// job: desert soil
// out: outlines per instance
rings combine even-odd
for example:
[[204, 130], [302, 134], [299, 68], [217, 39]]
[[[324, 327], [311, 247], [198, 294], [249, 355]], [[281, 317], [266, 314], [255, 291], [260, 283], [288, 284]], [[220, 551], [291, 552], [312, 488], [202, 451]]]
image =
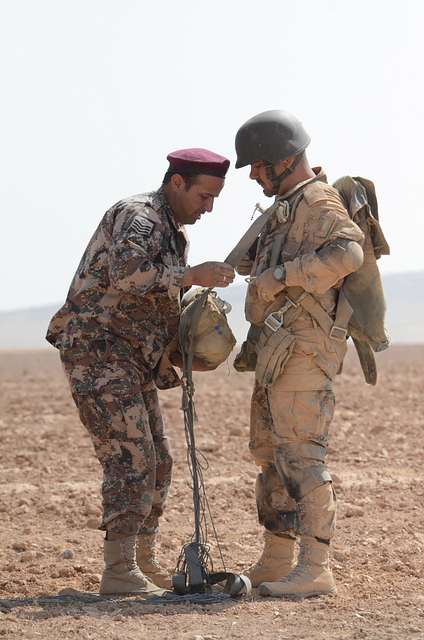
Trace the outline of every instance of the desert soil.
[[[336, 386], [338, 402], [328, 459], [338, 497], [338, 525], [332, 549], [332, 564], [338, 587], [338, 596], [298, 601], [251, 597], [208, 605], [190, 604], [147, 605], [136, 598], [117, 598], [88, 602], [72, 599], [60, 603], [51, 599], [66, 587], [96, 593], [102, 568], [102, 532], [96, 530], [100, 513], [100, 470], [88, 438], [78, 418], [54, 350], [0, 352], [0, 638], [155, 639], [210, 639], [266, 638], [278, 640], [323, 639], [424, 639], [424, 501], [423, 438], [424, 346], [394, 347], [378, 357], [380, 370], [378, 387], [368, 387], [363, 381], [355, 356], [351, 353]], [[247, 450], [251, 374], [238, 374], [226, 365], [215, 372], [197, 375], [198, 445], [207, 458], [210, 467], [204, 472], [208, 495], [227, 568], [239, 572], [260, 555], [262, 532], [256, 521], [254, 486], [256, 471]], [[192, 505], [179, 390], [161, 393], [161, 403], [174, 450], [175, 474], [161, 533], [161, 557], [171, 570], [181, 547], [193, 535]], [[219, 553], [212, 543], [212, 554], [219, 568]]]

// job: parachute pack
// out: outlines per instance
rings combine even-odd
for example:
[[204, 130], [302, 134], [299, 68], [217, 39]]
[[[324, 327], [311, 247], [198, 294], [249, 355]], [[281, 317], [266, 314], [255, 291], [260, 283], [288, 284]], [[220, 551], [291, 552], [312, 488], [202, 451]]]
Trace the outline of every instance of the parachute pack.
[[352, 338], [357, 351], [366, 382], [370, 384], [375, 384], [377, 379], [377, 372], [375, 360], [373, 353], [385, 350], [390, 345], [384, 322], [386, 307], [382, 283], [377, 261], [382, 255], [387, 255], [391, 252], [380, 225], [377, 199], [374, 184], [370, 180], [360, 177], [344, 176], [336, 181], [333, 185], [340, 193], [350, 217], [363, 231], [365, 238], [363, 247], [364, 255], [363, 265], [355, 272], [346, 277], [343, 284], [342, 290], [353, 310], [348, 326], [348, 333]]

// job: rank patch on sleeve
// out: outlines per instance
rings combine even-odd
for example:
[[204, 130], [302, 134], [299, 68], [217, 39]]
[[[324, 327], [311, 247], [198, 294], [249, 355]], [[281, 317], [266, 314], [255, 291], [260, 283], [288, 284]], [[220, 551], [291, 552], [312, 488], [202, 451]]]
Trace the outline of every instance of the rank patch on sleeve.
[[151, 235], [154, 226], [154, 222], [142, 216], [137, 215], [132, 222], [130, 227], [130, 231], [147, 238]]

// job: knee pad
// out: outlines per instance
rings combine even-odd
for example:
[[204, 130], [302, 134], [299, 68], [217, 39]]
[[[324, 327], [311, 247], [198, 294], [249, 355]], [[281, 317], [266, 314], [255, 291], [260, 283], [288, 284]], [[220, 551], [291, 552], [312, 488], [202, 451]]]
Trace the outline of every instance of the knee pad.
[[314, 442], [306, 442], [297, 444], [290, 444], [278, 449], [275, 454], [276, 467], [286, 487], [288, 493], [294, 500], [299, 501], [304, 496], [314, 489], [333, 480], [325, 465], [326, 447]]
[[292, 536], [298, 528], [298, 519], [295, 502], [289, 496], [274, 465], [269, 465], [263, 468], [263, 472], [257, 476], [255, 489], [258, 517], [259, 523], [265, 527], [268, 531], [275, 533], [285, 533]]

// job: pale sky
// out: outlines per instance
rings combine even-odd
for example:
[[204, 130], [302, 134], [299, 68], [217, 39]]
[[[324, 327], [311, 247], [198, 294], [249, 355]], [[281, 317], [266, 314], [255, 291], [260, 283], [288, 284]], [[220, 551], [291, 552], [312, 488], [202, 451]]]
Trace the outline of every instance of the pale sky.
[[423, 78], [424, 4], [421, 0], [302, 0], [233, 1], [51, 0], [0, 0], [0, 76], [1, 88], [0, 149], [1, 193], [0, 310], [62, 302], [82, 253], [104, 212], [120, 198], [158, 188], [166, 168], [166, 153], [182, 147], [207, 147], [232, 159], [225, 188], [211, 213], [188, 231], [191, 239], [190, 264], [224, 258], [246, 229], [255, 203], [270, 204], [257, 185], [248, 179], [248, 168], [235, 170], [234, 136], [239, 126], [250, 117], [266, 109], [284, 108], [301, 118], [312, 139], [308, 154], [311, 164], [324, 166], [331, 181], [346, 174], [367, 176], [375, 182], [379, 199], [382, 224], [393, 253], [380, 261], [383, 273], [424, 269], [424, 220], [422, 202], [422, 153], [424, 138]]

